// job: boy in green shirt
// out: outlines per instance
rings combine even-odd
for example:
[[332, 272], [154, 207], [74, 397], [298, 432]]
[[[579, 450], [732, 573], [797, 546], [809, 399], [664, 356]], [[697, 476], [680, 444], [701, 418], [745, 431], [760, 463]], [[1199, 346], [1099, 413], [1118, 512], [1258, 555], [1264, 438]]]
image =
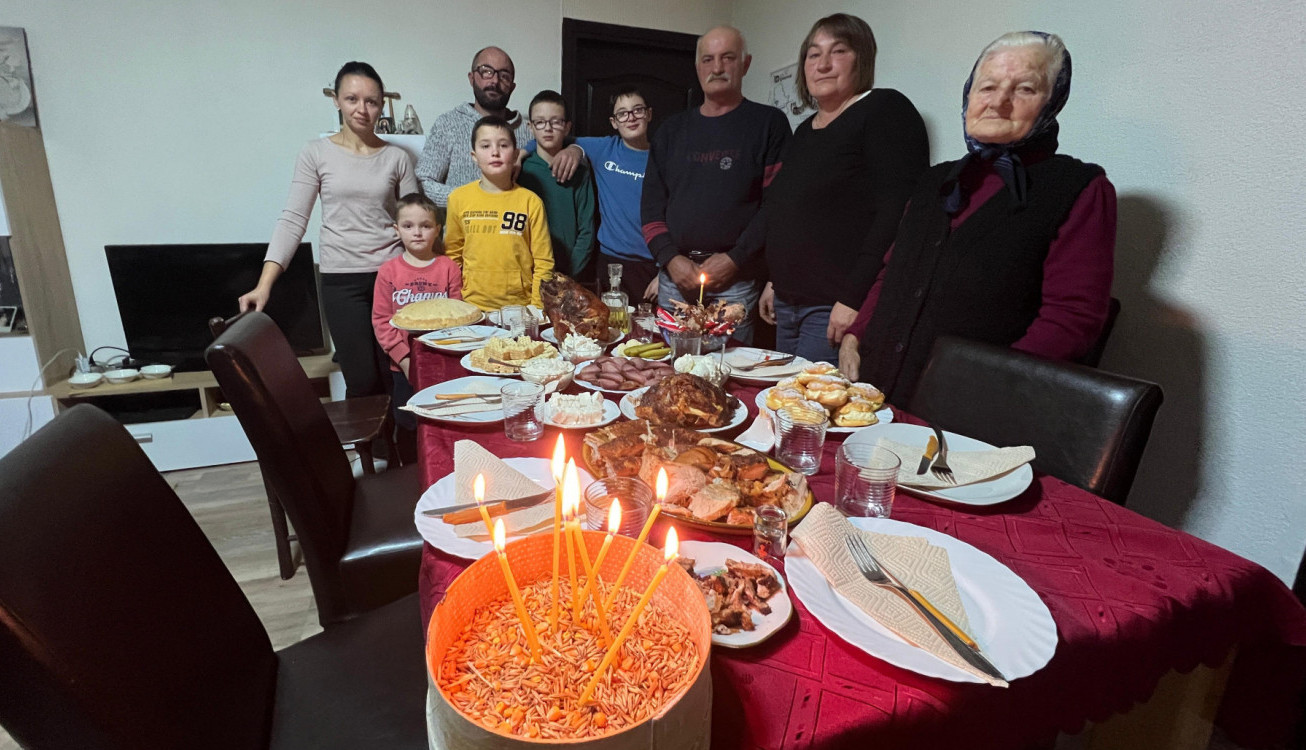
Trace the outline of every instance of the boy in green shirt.
[[546, 90], [536, 95], [529, 105], [528, 116], [536, 147], [523, 161], [517, 183], [538, 195], [543, 202], [550, 232], [556, 270], [577, 279], [587, 267], [593, 255], [595, 231], [596, 201], [592, 176], [587, 165], [582, 164], [568, 182], [559, 184], [550, 171], [553, 157], [565, 147], [571, 126], [565, 101], [557, 92]]

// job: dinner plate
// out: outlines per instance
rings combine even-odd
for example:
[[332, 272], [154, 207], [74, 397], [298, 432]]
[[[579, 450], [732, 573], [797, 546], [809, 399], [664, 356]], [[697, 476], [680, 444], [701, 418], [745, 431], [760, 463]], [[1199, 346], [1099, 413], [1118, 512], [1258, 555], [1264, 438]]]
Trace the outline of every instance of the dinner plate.
[[[501, 310], [494, 310], [485, 313], [485, 320], [492, 325], [497, 327], [501, 326], [500, 319]], [[528, 311], [537, 322], [545, 322], [546, 320], [542, 309], [533, 305], [527, 305]]]
[[574, 380], [575, 383], [585, 388], [606, 393], [621, 394], [628, 394], [640, 389], [624, 390], [604, 387], [590, 381], [587, 381], [579, 377], [579, 372], [586, 366], [590, 364], [593, 360], [586, 360], [576, 364]]
[[625, 344], [616, 345], [610, 352], [611, 356], [619, 357], [625, 359], [653, 361], [667, 361], [671, 360], [672, 356], [670, 352], [663, 356], [658, 358], [648, 358], [636, 356], [631, 356], [621, 353], [621, 348], [625, 346], [635, 346], [653, 342], [641, 342], [635, 339], [628, 339]]
[[[397, 329], [412, 332], [428, 332], [434, 329], [423, 327], [407, 327], [402, 325], [396, 324], [392, 318], [390, 322], [391, 326]], [[485, 313], [481, 312], [480, 316], [464, 325], [472, 325], [477, 324], [485, 320]]]
[[613, 422], [621, 416], [621, 411], [619, 405], [607, 399], [603, 399], [603, 413], [601, 421], [590, 424], [563, 424], [553, 421], [552, 417], [553, 409], [547, 402], [539, 409], [545, 424], [562, 429], [592, 429], [604, 426]]
[[[460, 558], [472, 560], [478, 559], [493, 551], [492, 543], [457, 536], [454, 526], [444, 523], [439, 516], [425, 516], [424, 511], [457, 505], [454, 474], [450, 473], [429, 487], [418, 500], [415, 511], [415, 523], [423, 539], [437, 549]], [[543, 491], [555, 487], [549, 458], [505, 458], [505, 463], [539, 485]], [[593, 482], [593, 477], [583, 467], [577, 467], [579, 480], [582, 488]], [[509, 542], [519, 535], [508, 535]]]
[[[876, 425], [864, 427], [843, 427], [834, 425], [832, 421], [827, 425], [827, 433], [852, 434]], [[754, 401], [760, 412], [764, 411], [774, 414], [774, 410], [770, 409], [766, 404], [766, 397], [772, 388], [766, 388], [759, 392]], [[893, 422], [894, 416], [892, 408], [886, 405], [874, 413], [879, 420], [879, 424], [885, 424]]]
[[[1043, 601], [1019, 576], [989, 555], [956, 538], [927, 528], [888, 519], [855, 517], [848, 520], [858, 528], [882, 534], [921, 537], [947, 551], [956, 585], [969, 620], [968, 634], [977, 642], [988, 659], [1011, 681], [1030, 675], [1045, 666], [1056, 651], [1057, 626]], [[785, 566], [793, 590], [810, 612], [824, 625], [852, 645], [891, 664], [924, 675], [956, 682], [982, 682], [982, 680], [904, 641], [834, 590], [813, 562], [805, 556], [796, 541], [788, 547]]]
[[[687, 428], [704, 433], [714, 433], [727, 431], [740, 425], [748, 419], [747, 409], [735, 396], [729, 396], [735, 402], [735, 408], [728, 423], [720, 427], [713, 428], [693, 427]], [[645, 386], [629, 392], [620, 400], [620, 407], [622, 415], [630, 419], [637, 419], [635, 408], [640, 399], [650, 386]]]
[[[944, 489], [926, 489], [900, 484], [900, 488], [924, 497], [963, 505], [980, 506], [995, 505], [1012, 499], [1023, 493], [1033, 481], [1033, 469], [1027, 463], [1009, 472], [986, 481]], [[933, 432], [930, 428], [918, 425], [897, 423], [873, 425], [862, 429], [856, 434], [847, 439], [846, 444], [874, 444], [881, 438], [904, 444], [924, 446]], [[945, 431], [945, 438], [949, 452], [966, 451], [992, 450], [996, 447], [982, 441]]]
[[509, 336], [508, 332], [495, 326], [483, 325], [467, 325], [428, 332], [418, 337], [418, 340], [438, 351], [449, 353], [464, 353], [485, 347], [486, 342], [482, 340], [458, 344], [437, 344], [432, 342], [446, 339], [469, 338], [479, 339], [483, 337], [505, 338]]
[[738, 347], [725, 351], [724, 362], [732, 368], [731, 377], [739, 381], [759, 383], [775, 383], [798, 374], [805, 367], [813, 363], [808, 360], [798, 357], [789, 364], [764, 368], [753, 371], [742, 371], [738, 368], [766, 359], [788, 356], [781, 352], [751, 347]]
[[[412, 396], [406, 404], [411, 407], [421, 404], [434, 403], [436, 394], [477, 393], [498, 394], [502, 385], [516, 381], [500, 377], [490, 377], [477, 375], [458, 378], [433, 385], [422, 390]], [[436, 415], [426, 410], [415, 411], [418, 415], [436, 421], [457, 424], [490, 424], [503, 421], [503, 412], [501, 408], [460, 415]]]
[[487, 370], [474, 366], [471, 361], [471, 353], [469, 352], [459, 360], [460, 365], [465, 369], [471, 372], [486, 375], [503, 378], [521, 378], [520, 371], [515, 371], [507, 373], [496, 372]]
[[[609, 338], [605, 341], [599, 341], [599, 343], [606, 348], [622, 340], [626, 334], [614, 328], [609, 328]], [[559, 347], [561, 345], [552, 326], [543, 330], [540, 335], [541, 339]]]
[[713, 645], [729, 648], [744, 648], [763, 642], [781, 629], [792, 618], [793, 608], [787, 585], [783, 577], [774, 567], [747, 551], [733, 544], [688, 540], [680, 542], [680, 556], [694, 560], [694, 571], [699, 576], [726, 571], [726, 559], [747, 563], [762, 565], [770, 569], [781, 586], [781, 590], [766, 601], [772, 612], [766, 616], [750, 609], [751, 619], [755, 628], [751, 631], [742, 630], [731, 634], [712, 633]]

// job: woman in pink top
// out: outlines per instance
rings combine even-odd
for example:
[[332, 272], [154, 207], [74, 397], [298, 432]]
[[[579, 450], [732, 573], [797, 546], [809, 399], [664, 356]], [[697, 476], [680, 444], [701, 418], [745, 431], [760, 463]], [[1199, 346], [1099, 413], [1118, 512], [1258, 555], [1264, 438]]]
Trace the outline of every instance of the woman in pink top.
[[321, 229], [319, 248], [324, 310], [349, 398], [388, 392], [388, 370], [386, 357], [377, 344], [371, 324], [373, 289], [378, 269], [402, 249], [393, 227], [397, 197], [419, 190], [410, 158], [401, 148], [386, 143], [373, 132], [382, 110], [384, 86], [376, 70], [364, 62], [345, 63], [336, 76], [334, 101], [343, 119], [339, 133], [306, 144], [297, 161], [289, 197], [272, 237], [258, 285], [239, 300], [241, 310], [264, 309], [274, 284], [300, 244], [316, 201], [321, 198]]

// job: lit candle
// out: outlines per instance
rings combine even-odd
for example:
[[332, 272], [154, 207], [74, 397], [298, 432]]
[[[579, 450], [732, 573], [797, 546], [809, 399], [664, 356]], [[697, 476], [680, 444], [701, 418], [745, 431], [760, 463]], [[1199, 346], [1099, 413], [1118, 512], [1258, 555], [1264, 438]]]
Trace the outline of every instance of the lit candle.
[[552, 599], [550, 621], [550, 629], [556, 632], [558, 623], [560, 606], [559, 583], [560, 566], [562, 509], [563, 501], [563, 479], [566, 458], [563, 437], [559, 434], [552, 460], [552, 472], [555, 483], [555, 509], [553, 531], [553, 547], [551, 595]]
[[678, 553], [678, 541], [674, 526], [668, 530], [664, 551], [664, 563], [659, 567], [646, 590], [634, 608], [621, 631], [606, 653], [589, 684], [580, 697], [579, 704], [585, 706], [606, 670], [611, 664], [625, 641], [636, 626], [639, 616], [647, 606], [659, 585], [668, 572]]
[[578, 592], [573, 535], [570, 532], [571, 516], [574, 508], [578, 508], [579, 498], [579, 483], [574, 464], [574, 460], [568, 459], [563, 482], [562, 520], [563, 524], [568, 567], [569, 580], [571, 588], [573, 619], [573, 624], [579, 624], [580, 618], [580, 603]]
[[513, 577], [505, 551], [505, 529], [502, 519], [495, 520], [492, 534], [494, 546], [500, 566], [532, 654], [532, 660], [537, 662], [543, 657], [533, 624], [527, 612], [520, 592]]
[[700, 292], [698, 302], [700, 308], [703, 304], [704, 290], [705, 283], [707, 278], [705, 273], [700, 273], [699, 282], [700, 280]]
[[611, 590], [603, 605], [604, 611], [610, 611], [620, 589], [631, 569], [639, 549], [648, 537], [654, 522], [660, 514], [662, 504], [666, 496], [668, 485], [668, 479], [664, 468], [660, 468], [657, 475], [655, 485], [656, 501]]
[[592, 589], [594, 594], [596, 607], [602, 612], [599, 600], [600, 590], [596, 582], [599, 576], [599, 571], [609, 549], [613, 538], [621, 523], [621, 507], [619, 501], [614, 498], [610, 506], [608, 517], [607, 533], [593, 564], [594, 575], [589, 580], [582, 595], [582, 602], [586, 600]]
[[485, 489], [485, 481], [483, 475], [478, 473], [474, 479], [473, 488], [474, 498], [481, 516], [486, 527], [487, 532], [493, 539], [493, 526], [489, 515], [484, 505]]
[[[578, 500], [573, 500], [572, 511], [572, 522], [569, 530], [574, 538], [575, 544], [579, 551], [587, 582], [584, 590], [576, 600], [576, 611], [578, 624], [580, 619], [579, 615], [583, 610], [589, 590], [597, 574], [597, 566], [591, 564], [587, 548], [578, 518], [579, 508], [574, 504]], [[608, 631], [606, 614], [596, 601], [596, 608], [600, 633], [605, 644], [608, 640]]]

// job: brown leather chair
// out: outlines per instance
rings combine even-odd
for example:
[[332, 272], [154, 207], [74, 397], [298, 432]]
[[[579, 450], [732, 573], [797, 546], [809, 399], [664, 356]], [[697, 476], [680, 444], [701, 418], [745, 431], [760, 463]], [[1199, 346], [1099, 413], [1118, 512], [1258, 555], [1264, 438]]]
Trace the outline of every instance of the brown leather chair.
[[407, 597], [275, 653], [265, 630], [240, 588], [183, 504], [123, 427], [96, 407], [81, 405], [67, 411], [0, 460], [0, 696], [0, 723], [23, 748], [426, 748], [423, 637], [417, 595]]
[[323, 626], [328, 626], [416, 591], [422, 543], [412, 515], [423, 488], [417, 464], [355, 479], [329, 420], [284, 335], [266, 314], [252, 312], [229, 326], [206, 351], [206, 361], [252, 443], [268, 483], [296, 528]]
[[1043, 359], [1006, 348], [950, 337], [938, 338], [906, 410], [942, 428], [997, 445], [1033, 445], [1037, 455], [1033, 467], [1121, 505], [1125, 503], [1164, 394], [1156, 384], [1073, 364]]
[[[326, 402], [323, 407], [341, 445], [351, 447], [358, 453], [363, 474], [375, 474], [375, 465], [372, 444], [379, 437], [383, 439], [387, 450], [387, 458], [391, 466], [397, 466], [399, 457], [392, 434], [393, 424], [390, 414], [390, 396], [383, 394]], [[264, 481], [274, 533], [274, 539], [281, 579], [289, 580], [297, 570], [290, 542], [299, 540], [288, 528], [285, 511], [265, 477]], [[214, 340], [228, 327], [248, 313], [243, 312], [229, 319], [218, 317], [211, 318], [208, 324]]]

